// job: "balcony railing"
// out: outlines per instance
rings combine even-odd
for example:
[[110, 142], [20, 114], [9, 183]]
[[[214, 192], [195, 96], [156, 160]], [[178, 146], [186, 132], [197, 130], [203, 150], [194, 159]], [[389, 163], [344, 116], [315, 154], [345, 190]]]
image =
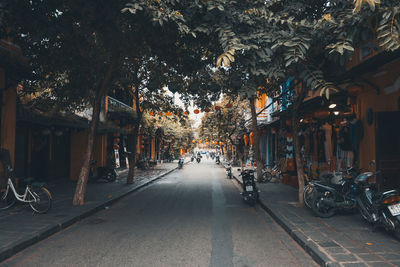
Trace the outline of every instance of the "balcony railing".
[[108, 96], [107, 99], [108, 103], [108, 111], [111, 112], [116, 112], [125, 110], [125, 111], [129, 110], [133, 110], [133, 108], [126, 104], [112, 97]]

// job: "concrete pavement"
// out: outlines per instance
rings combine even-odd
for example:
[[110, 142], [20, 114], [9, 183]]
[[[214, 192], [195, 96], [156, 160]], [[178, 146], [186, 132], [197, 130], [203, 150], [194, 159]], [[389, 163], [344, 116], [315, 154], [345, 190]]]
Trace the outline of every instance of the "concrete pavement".
[[128, 194], [146, 186], [176, 169], [177, 167], [177, 161], [160, 164], [153, 169], [147, 171], [135, 170], [135, 183], [131, 185], [126, 184], [127, 171], [119, 172], [119, 177], [114, 183], [102, 183], [88, 184], [87, 191], [85, 196], [86, 202], [85, 206], [77, 207], [72, 206], [72, 199], [76, 184], [69, 181], [64, 181], [56, 183], [52, 183], [47, 186], [53, 197], [53, 205], [51, 210], [45, 214], [41, 214], [33, 213], [29, 206], [18, 201], [15, 206], [5, 211], [0, 211], [0, 262], [6, 259], [27, 247], [46, 238], [55, 233], [96, 212], [103, 209], [107, 209], [115, 202]]
[[[298, 190], [292, 187], [278, 183], [257, 184], [261, 191], [259, 203], [321, 266], [400, 266], [400, 242], [383, 230], [375, 231], [365, 222], [364, 222], [359, 214], [338, 214], [330, 218], [325, 219], [319, 218], [314, 216], [311, 210], [296, 205], [298, 201]], [[233, 174], [236, 180], [241, 182], [237, 168], [233, 168]]]
[[233, 266], [240, 267], [249, 266], [254, 267], [275, 266], [284, 267], [301, 266], [308, 267], [317, 265], [307, 253], [258, 205], [250, 207], [242, 201], [237, 185], [226, 179], [224, 170], [210, 160], [204, 159], [200, 164], [196, 163], [188, 164], [181, 170], [174, 171], [144, 190], [140, 190], [125, 197], [113, 205], [110, 209], [102, 210], [62, 231], [24, 250], [0, 264], [0, 266], [26, 267], [33, 266], [154, 266], [189, 266], [220, 267]]

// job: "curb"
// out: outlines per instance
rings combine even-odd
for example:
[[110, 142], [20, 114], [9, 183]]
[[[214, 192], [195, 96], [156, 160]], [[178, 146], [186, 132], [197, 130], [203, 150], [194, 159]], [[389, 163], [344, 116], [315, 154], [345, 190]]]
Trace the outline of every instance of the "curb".
[[[312, 258], [315, 261], [321, 266], [331, 266], [332, 262], [326, 255], [319, 251], [318, 246], [312, 242], [308, 240], [308, 238], [301, 233], [295, 229], [292, 229], [290, 225], [285, 222], [285, 220], [278, 215], [273, 212], [267, 205], [260, 200], [258, 200], [259, 205], [293, 238]], [[233, 174], [233, 178], [240, 184], [243, 183]]]
[[70, 216], [66, 219], [56, 224], [50, 225], [37, 233], [32, 234], [30, 238], [13, 242], [10, 246], [0, 251], [0, 263], [5, 260], [9, 258], [28, 247], [40, 241], [45, 239], [58, 232], [91, 215], [120, 200], [130, 194], [143, 188], [148, 186], [158, 180], [176, 170], [179, 167], [176, 167], [142, 184], [135, 187], [128, 191], [123, 193], [116, 197], [108, 200], [93, 207], [87, 209], [83, 211], [79, 214]]

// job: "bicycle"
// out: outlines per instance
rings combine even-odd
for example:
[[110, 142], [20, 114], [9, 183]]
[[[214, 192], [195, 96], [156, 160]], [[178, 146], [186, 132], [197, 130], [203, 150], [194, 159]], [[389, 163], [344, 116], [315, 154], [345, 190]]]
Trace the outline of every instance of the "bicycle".
[[13, 206], [17, 200], [25, 203], [29, 203], [34, 212], [41, 213], [45, 213], [51, 208], [52, 202], [52, 197], [50, 192], [43, 186], [38, 186], [36, 187], [29, 184], [26, 186], [25, 191], [23, 195], [19, 195], [14, 185], [14, 176], [13, 169], [8, 165], [6, 169], [7, 183], [6, 187], [0, 190], [0, 210], [4, 210], [9, 208]]
[[282, 180], [283, 175], [279, 164], [278, 162], [275, 162], [275, 166], [271, 168], [264, 168], [263, 171], [260, 181], [261, 182], [269, 182], [274, 178], [278, 180]]

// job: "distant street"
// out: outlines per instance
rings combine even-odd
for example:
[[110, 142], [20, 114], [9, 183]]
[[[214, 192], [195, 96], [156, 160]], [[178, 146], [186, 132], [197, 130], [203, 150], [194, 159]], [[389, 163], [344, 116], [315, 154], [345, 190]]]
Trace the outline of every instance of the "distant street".
[[48, 238], [23, 251], [1, 264], [1, 266], [314, 266], [318, 265], [259, 206], [250, 207], [243, 203], [238, 188], [233, 181], [227, 179], [223, 168], [216, 165], [213, 161], [204, 159], [200, 164], [192, 163], [186, 164], [183, 169], [173, 172], [149, 187], [128, 196], [109, 208], [95, 214]]

